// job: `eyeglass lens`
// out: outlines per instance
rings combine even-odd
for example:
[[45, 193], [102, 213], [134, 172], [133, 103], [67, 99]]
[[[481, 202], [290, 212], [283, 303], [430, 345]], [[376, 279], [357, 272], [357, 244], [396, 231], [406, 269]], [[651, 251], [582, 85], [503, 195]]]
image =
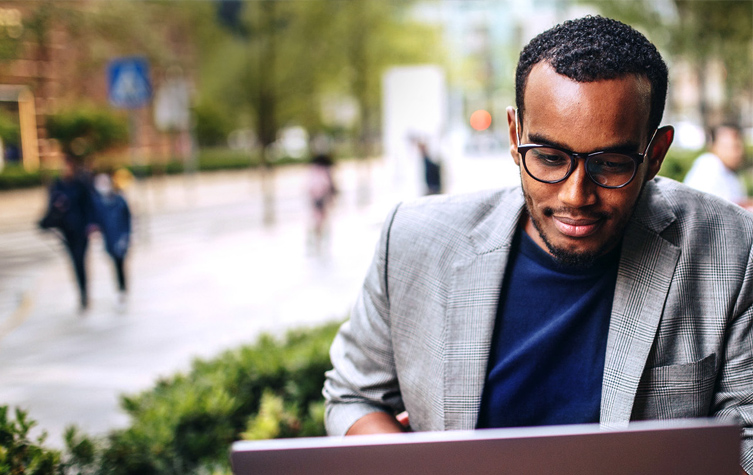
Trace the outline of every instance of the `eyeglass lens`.
[[[598, 184], [609, 187], [616, 187], [623, 186], [631, 180], [635, 172], [636, 162], [630, 157], [625, 155], [613, 153], [603, 153], [590, 156], [586, 159], [586, 170], [590, 177]], [[555, 182], [563, 180], [569, 174], [572, 163], [570, 155], [558, 149], [543, 147], [528, 150], [524, 158], [527, 171], [536, 179], [547, 182]]]

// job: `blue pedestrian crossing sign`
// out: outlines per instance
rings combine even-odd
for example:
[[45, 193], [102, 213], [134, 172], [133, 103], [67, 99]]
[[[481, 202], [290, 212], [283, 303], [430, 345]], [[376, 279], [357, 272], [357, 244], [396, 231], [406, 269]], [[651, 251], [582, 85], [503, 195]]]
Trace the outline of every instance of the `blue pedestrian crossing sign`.
[[112, 60], [107, 67], [109, 99], [114, 107], [132, 109], [142, 107], [148, 103], [152, 95], [152, 89], [149, 77], [149, 64], [145, 57], [125, 57]]

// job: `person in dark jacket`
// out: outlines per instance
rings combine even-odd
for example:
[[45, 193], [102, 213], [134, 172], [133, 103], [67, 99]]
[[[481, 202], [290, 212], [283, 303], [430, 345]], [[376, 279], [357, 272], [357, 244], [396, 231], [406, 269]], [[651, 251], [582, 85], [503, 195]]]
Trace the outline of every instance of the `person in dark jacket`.
[[442, 193], [441, 171], [441, 167], [440, 163], [431, 157], [426, 141], [420, 140], [417, 143], [418, 149], [423, 161], [426, 190], [425, 194], [430, 195]]
[[120, 295], [120, 304], [124, 305], [127, 288], [124, 261], [129, 247], [131, 231], [131, 215], [129, 207], [125, 199], [108, 174], [102, 173], [96, 176], [94, 180], [94, 186], [97, 192], [95, 201], [96, 221], [103, 236], [106, 250], [112, 259], [114, 264]]
[[39, 224], [43, 229], [57, 229], [71, 259], [79, 291], [81, 312], [88, 308], [88, 302], [87, 280], [85, 259], [88, 246], [89, 235], [94, 225], [94, 208], [92, 198], [92, 187], [90, 174], [85, 170], [82, 163], [73, 156], [66, 155], [62, 175], [53, 182], [50, 187], [47, 213]]

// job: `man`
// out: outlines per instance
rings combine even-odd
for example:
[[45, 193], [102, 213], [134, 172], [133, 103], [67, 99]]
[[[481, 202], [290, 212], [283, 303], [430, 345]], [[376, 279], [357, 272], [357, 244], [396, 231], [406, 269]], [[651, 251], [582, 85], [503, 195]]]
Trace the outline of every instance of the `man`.
[[374, 260], [349, 322], [343, 325], [330, 350], [334, 369], [327, 374], [324, 391], [327, 402], [326, 424], [330, 435], [403, 431], [395, 416], [406, 409], [413, 431], [595, 422], [614, 428], [634, 420], [715, 416], [735, 418], [744, 428], [742, 466], [753, 471], [753, 355], [753, 217], [743, 209], [656, 176], [674, 135], [672, 127], [659, 127], [666, 97], [667, 69], [655, 47], [630, 26], [597, 16], [565, 23], [538, 36], [522, 51], [516, 75], [516, 109], [507, 112], [512, 157], [521, 169], [521, 187], [464, 196], [435, 197], [397, 206], [387, 218]]
[[733, 124], [723, 124], [711, 129], [709, 152], [700, 155], [696, 160], [685, 178], [684, 183], [699, 190], [716, 195], [743, 206], [748, 205], [747, 193], [737, 173], [744, 161], [744, 145], [739, 127]]
[[50, 185], [48, 207], [45, 215], [38, 225], [44, 229], [58, 229], [60, 237], [67, 250], [70, 257], [79, 291], [79, 313], [84, 314], [88, 308], [88, 285], [86, 267], [86, 255], [90, 236], [94, 223], [94, 207], [92, 199], [92, 186], [90, 174], [80, 159], [66, 153], [64, 157], [64, 167], [61, 175]]

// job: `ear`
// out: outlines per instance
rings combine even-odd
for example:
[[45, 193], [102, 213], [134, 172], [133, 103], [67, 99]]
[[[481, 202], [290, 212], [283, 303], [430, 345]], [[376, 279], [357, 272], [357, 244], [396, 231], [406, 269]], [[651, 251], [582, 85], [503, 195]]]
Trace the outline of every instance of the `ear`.
[[508, 125], [508, 137], [510, 144], [510, 153], [516, 165], [520, 165], [519, 161], [520, 157], [517, 151], [517, 134], [516, 125], [515, 108], [509, 105], [506, 110], [507, 119]]
[[645, 179], [647, 181], [653, 179], [658, 173], [674, 137], [674, 128], [671, 126], [664, 126], [657, 130], [650, 148], [647, 153], [649, 159], [647, 173]]

